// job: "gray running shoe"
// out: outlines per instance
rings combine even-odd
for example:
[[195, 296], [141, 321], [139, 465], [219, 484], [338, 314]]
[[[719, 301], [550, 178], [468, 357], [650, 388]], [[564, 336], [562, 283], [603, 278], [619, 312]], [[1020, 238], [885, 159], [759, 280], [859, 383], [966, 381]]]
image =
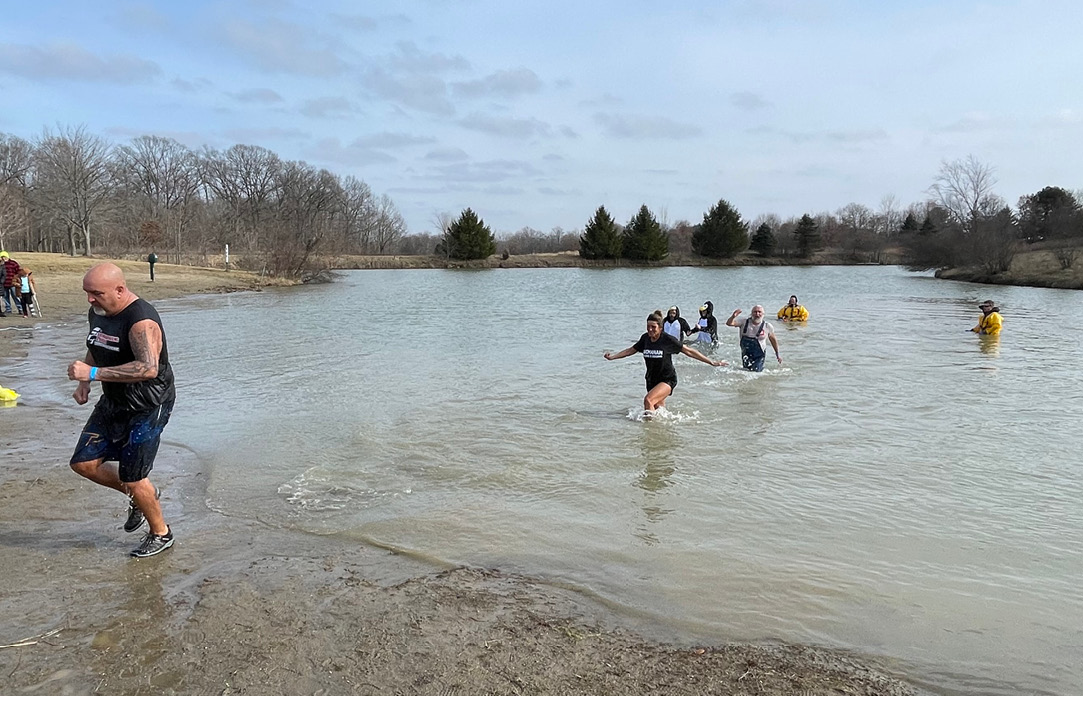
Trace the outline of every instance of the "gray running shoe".
[[[123, 527], [124, 531], [130, 533], [135, 531], [143, 525], [145, 518], [143, 513], [134, 502], [134, 499], [130, 499], [129, 505], [128, 516]], [[160, 489], [156, 489], [156, 499], [160, 499], [161, 494]]]
[[162, 552], [171, 547], [174, 543], [174, 538], [170, 528], [168, 526], [166, 535], [156, 535], [152, 533], [147, 533], [139, 547], [130, 552], [130, 556], [137, 558], [143, 558], [152, 556]]

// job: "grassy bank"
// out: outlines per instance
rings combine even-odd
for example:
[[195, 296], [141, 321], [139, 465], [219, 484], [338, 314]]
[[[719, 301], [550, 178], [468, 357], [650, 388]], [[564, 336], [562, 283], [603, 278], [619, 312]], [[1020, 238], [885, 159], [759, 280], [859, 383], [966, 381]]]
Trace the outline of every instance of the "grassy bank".
[[[291, 282], [244, 271], [227, 271], [220, 269], [161, 263], [155, 264], [155, 281], [150, 281], [148, 263], [138, 261], [104, 258], [91, 258], [53, 253], [12, 252], [13, 259], [32, 272], [39, 294], [44, 318], [49, 319], [85, 313], [88, 307], [85, 295], [82, 291], [82, 276], [94, 264], [107, 261], [117, 264], [124, 272], [129, 288], [139, 296], [151, 301], [188, 295], [258, 289], [270, 285], [287, 285]], [[8, 325], [30, 324], [37, 320], [9, 316], [3, 321]]]
[[1017, 254], [1013, 260], [1009, 271], [1000, 273], [991, 273], [979, 268], [955, 268], [936, 272], [936, 277], [943, 279], [990, 284], [1041, 287], [1083, 290], [1083, 263], [1075, 263], [1071, 268], [1063, 269], [1051, 250], [1039, 249]]

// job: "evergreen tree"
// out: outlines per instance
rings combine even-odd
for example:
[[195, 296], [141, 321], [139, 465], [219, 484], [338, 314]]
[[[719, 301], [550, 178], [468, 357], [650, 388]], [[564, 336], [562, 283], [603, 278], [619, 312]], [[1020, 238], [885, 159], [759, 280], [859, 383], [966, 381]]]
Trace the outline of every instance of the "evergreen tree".
[[668, 254], [668, 237], [646, 205], [643, 205], [637, 214], [632, 219], [625, 229], [622, 238], [622, 257], [633, 260], [651, 261], [664, 259]]
[[909, 212], [898, 230], [902, 234], [913, 234], [919, 231], [919, 227], [913, 212]]
[[757, 253], [763, 257], [769, 257], [773, 254], [777, 244], [773, 230], [767, 223], [763, 223], [757, 229], [751, 238], [750, 249]]
[[807, 213], [802, 216], [794, 230], [794, 237], [798, 247], [798, 252], [801, 257], [809, 258], [813, 252], [819, 248], [821, 240], [820, 230], [818, 224]]
[[444, 237], [444, 251], [449, 258], [459, 260], [481, 259], [486, 258], [495, 253], [495, 244], [492, 232], [471, 209], [467, 208], [463, 212], [459, 219], [449, 225]]
[[589, 259], [598, 259], [602, 258], [611, 259], [620, 258], [622, 253], [622, 239], [621, 234], [614, 220], [606, 210], [603, 205], [598, 208], [593, 218], [588, 222], [584, 231], [580, 238], [580, 256]]
[[1067, 238], [1079, 235], [1083, 227], [1083, 210], [1071, 193], [1059, 187], [1048, 186], [1034, 195], [1023, 196], [1019, 202], [1019, 225], [1023, 238], [1028, 242]]
[[918, 236], [926, 237], [937, 233], [938, 229], [930, 216], [927, 216], [918, 231]]
[[703, 215], [703, 221], [695, 230], [692, 237], [692, 248], [698, 255], [714, 258], [729, 258], [749, 248], [748, 224], [742, 222], [739, 212], [724, 200], [720, 201]]

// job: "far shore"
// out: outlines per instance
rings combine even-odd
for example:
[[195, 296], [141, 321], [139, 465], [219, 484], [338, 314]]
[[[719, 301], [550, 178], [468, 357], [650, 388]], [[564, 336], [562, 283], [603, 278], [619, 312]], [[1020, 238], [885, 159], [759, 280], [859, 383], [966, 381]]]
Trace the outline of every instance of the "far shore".
[[[136, 294], [151, 301], [196, 294], [259, 290], [266, 287], [294, 285], [301, 281], [274, 277], [251, 271], [224, 268], [224, 257], [201, 256], [197, 265], [156, 262], [154, 283], [150, 281], [148, 264], [142, 260], [77, 256], [55, 253], [11, 252], [14, 258], [33, 272], [46, 320], [86, 312], [86, 300], [81, 291], [81, 276], [93, 264], [106, 261], [116, 263], [124, 271], [129, 285]], [[811, 259], [771, 257], [766, 259], [749, 253], [731, 259], [713, 259], [675, 254], [661, 261], [646, 264], [620, 260], [585, 260], [575, 251], [502, 256], [495, 255], [483, 260], [455, 261], [432, 255], [352, 255], [318, 256], [314, 265], [327, 271], [369, 269], [597, 268], [786, 266], [900, 264], [898, 249], [889, 249], [880, 256], [881, 263], [871, 263], [867, 257], [846, 253], [822, 253]], [[953, 268], [936, 272], [937, 278], [976, 283], [1072, 289], [1083, 289], [1083, 262], [1069, 269], [1062, 269], [1051, 251], [1040, 249], [1021, 252], [1015, 258], [1010, 272], [990, 273], [978, 268]], [[0, 321], [7, 326], [29, 326], [38, 320], [10, 315]]]
[[[836, 253], [823, 253], [809, 259], [786, 257], [762, 257], [748, 253], [735, 258], [715, 259], [675, 254], [661, 261], [638, 263], [625, 260], [586, 260], [575, 251], [502, 256], [496, 255], [481, 260], [457, 261], [431, 255], [346, 255], [320, 259], [331, 270], [363, 269], [514, 268], [597, 268], [688, 267], [733, 267], [750, 266], [763, 267], [841, 265], [903, 265], [898, 249], [888, 249], [875, 261], [868, 254]], [[1000, 285], [1011, 285], [1083, 290], [1083, 263], [1063, 270], [1050, 250], [1038, 249], [1018, 253], [1009, 272], [993, 273], [977, 268], [955, 268], [937, 271], [936, 277], [949, 280]]]
[[1080, 290], [1083, 290], [1083, 267], [1076, 265], [1068, 269], [1062, 269], [1051, 252], [1038, 250], [1017, 255], [1009, 272], [994, 273], [978, 268], [954, 268], [936, 272], [936, 277], [942, 279], [985, 284]]
[[866, 254], [856, 255], [845, 253], [824, 253], [813, 258], [775, 257], [762, 257], [749, 252], [734, 258], [712, 258], [683, 254], [672, 254], [663, 260], [642, 262], [619, 259], [605, 259], [593, 260], [582, 258], [576, 250], [550, 253], [510, 254], [506, 257], [498, 253], [484, 259], [470, 260], [456, 260], [434, 255], [342, 255], [321, 257], [319, 262], [332, 270], [362, 269], [469, 268], [599, 268], [703, 267], [849, 265], [894, 264], [899, 262], [895, 253], [885, 253], [879, 263]]

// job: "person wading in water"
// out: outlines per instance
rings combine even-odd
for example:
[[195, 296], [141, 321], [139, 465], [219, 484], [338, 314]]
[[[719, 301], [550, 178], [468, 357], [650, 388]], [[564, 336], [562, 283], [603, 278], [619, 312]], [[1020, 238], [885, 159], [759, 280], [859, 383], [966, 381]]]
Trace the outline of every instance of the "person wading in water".
[[639, 353], [643, 354], [646, 367], [645, 377], [647, 393], [643, 401], [644, 410], [649, 413], [665, 406], [665, 401], [673, 392], [677, 384], [677, 376], [672, 360], [673, 355], [682, 354], [712, 366], [727, 366], [725, 361], [713, 360], [693, 348], [683, 345], [671, 336], [662, 332], [663, 316], [659, 309], [647, 316], [646, 331], [634, 345], [616, 353], [605, 352], [603, 357], [607, 360], [615, 360]]

